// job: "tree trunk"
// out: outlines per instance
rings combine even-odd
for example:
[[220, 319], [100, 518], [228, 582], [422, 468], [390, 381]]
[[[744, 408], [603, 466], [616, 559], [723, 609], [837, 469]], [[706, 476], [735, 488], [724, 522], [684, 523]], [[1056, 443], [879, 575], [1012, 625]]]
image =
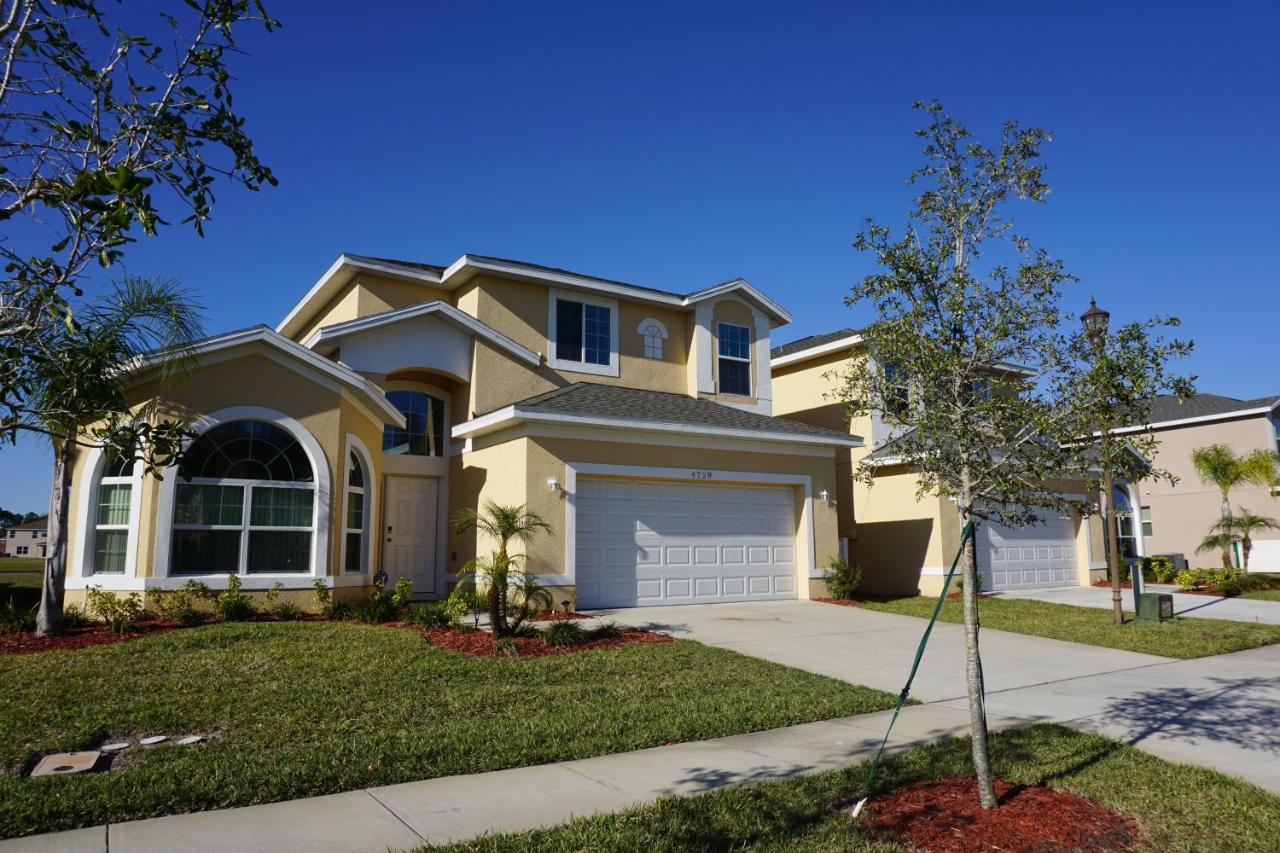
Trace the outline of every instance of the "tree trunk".
[[64, 440], [56, 442], [48, 521], [48, 551], [45, 564], [42, 593], [37, 621], [37, 636], [45, 637], [61, 633], [63, 629], [69, 501], [72, 463], [74, 459], [75, 445], [73, 441]]
[[[980, 801], [983, 808], [994, 808], [998, 805], [994, 787], [994, 778], [990, 760], [988, 732], [985, 711], [985, 693], [979, 649], [979, 623], [977, 605], [978, 579], [975, 538], [971, 536], [964, 547], [964, 579], [962, 593], [966, 659], [965, 670], [972, 739], [972, 753]], [[967, 523], [972, 520], [970, 495], [965, 476], [966, 485], [962, 492], [962, 521]]]
[[505, 589], [506, 561], [506, 553], [505, 548], [500, 548], [494, 559], [494, 564], [490, 572], [490, 586], [488, 592], [488, 606], [491, 630], [496, 638], [506, 636], [507, 631], [502, 607]]
[[[1231, 523], [1233, 520], [1233, 512], [1230, 503], [1228, 490], [1222, 490], [1222, 503], [1221, 507], [1222, 519], [1224, 523], [1223, 532], [1228, 534], [1233, 533], [1234, 529]], [[1232, 548], [1229, 544], [1223, 548], [1223, 564], [1225, 569], [1230, 570], [1234, 567]]]
[[1105, 497], [1104, 524], [1106, 528], [1106, 538], [1108, 553], [1109, 573], [1112, 587], [1113, 619], [1115, 625], [1124, 625], [1121, 585], [1119, 545], [1118, 539], [1117, 518], [1114, 503], [1114, 485], [1110, 457], [1110, 440], [1104, 429], [1103, 442], [1103, 480], [1102, 487]]
[[1242, 567], [1244, 572], [1248, 572], [1250, 553], [1252, 549], [1252, 544], [1251, 537], [1246, 534], [1242, 539], [1241, 544], [1241, 549], [1243, 565]]

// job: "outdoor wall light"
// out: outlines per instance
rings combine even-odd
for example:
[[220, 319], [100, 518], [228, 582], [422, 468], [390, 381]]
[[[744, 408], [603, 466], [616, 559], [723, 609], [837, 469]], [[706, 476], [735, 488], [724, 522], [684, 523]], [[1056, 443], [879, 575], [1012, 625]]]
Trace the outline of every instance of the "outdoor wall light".
[[547, 487], [550, 492], [558, 492], [560, 489], [560, 485], [556, 477], [549, 477], [547, 480]]
[[829, 502], [829, 493], [827, 489], [822, 489], [819, 493], [819, 498], [825, 502]]

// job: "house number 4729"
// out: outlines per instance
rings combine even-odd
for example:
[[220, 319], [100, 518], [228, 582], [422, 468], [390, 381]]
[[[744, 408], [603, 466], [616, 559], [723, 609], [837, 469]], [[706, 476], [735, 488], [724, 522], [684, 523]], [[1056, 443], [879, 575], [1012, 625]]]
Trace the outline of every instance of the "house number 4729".
[[713, 475], [711, 471], [703, 471], [695, 470], [691, 472], [692, 479], [703, 480], [707, 480], [712, 479]]

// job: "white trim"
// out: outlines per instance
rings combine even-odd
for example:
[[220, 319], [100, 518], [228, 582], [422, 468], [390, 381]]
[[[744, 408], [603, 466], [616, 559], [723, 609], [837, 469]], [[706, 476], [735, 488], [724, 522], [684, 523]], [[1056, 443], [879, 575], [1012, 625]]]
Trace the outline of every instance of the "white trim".
[[288, 336], [296, 332], [295, 324], [301, 325], [299, 315], [312, 301], [322, 297], [327, 301], [349, 282], [355, 273], [362, 270], [429, 284], [440, 284], [440, 276], [429, 271], [381, 262], [362, 256], [343, 253], [338, 257], [276, 327], [276, 331]]
[[835, 436], [817, 436], [800, 433], [778, 433], [760, 430], [745, 430], [626, 418], [611, 418], [542, 412], [523, 408], [516, 403], [454, 426], [450, 434], [455, 438], [482, 435], [504, 427], [509, 422], [529, 421], [551, 423], [562, 423], [606, 428], [722, 437], [773, 442], [834, 446], [861, 447], [865, 443], [860, 436], [850, 434], [847, 439]]
[[[342, 498], [339, 525], [341, 532], [338, 571], [341, 575], [352, 577], [368, 577], [372, 561], [372, 549], [376, 532], [373, 523], [375, 516], [378, 490], [370, 451], [360, 438], [348, 432], [345, 436], [342, 475]], [[364, 468], [364, 482], [362, 493], [364, 497], [363, 518], [363, 551], [358, 572], [348, 572], [346, 568], [347, 548], [347, 519], [350, 488], [348, 484], [350, 469], [350, 458], [352, 454], [358, 456]]]
[[[236, 347], [257, 343], [270, 347], [360, 393], [387, 422], [403, 425], [403, 416], [386, 400], [378, 386], [349, 368], [326, 358], [264, 326], [259, 326], [211, 337], [198, 342], [185, 351], [203, 361], [205, 356], [219, 354]], [[165, 350], [146, 354], [124, 366], [125, 373], [142, 374], [149, 368], [156, 366], [171, 354]]]
[[[724, 321], [717, 321], [715, 334], [716, 348], [715, 356], [716, 360], [716, 383], [717, 393], [721, 395], [744, 398], [753, 398], [756, 387], [752, 356], [754, 331], [752, 327]], [[730, 392], [725, 391], [720, 363], [721, 359], [739, 363], [746, 363], [748, 371], [748, 388], [746, 393]], [[724, 352], [722, 332], [725, 327], [747, 331], [746, 357], [727, 355]]]
[[716, 389], [713, 370], [713, 361], [715, 354], [711, 325], [714, 319], [714, 303], [702, 302], [695, 308], [695, 322], [692, 339], [692, 345], [689, 357], [695, 373], [695, 392], [699, 394], [714, 394]]
[[[808, 475], [739, 471], [710, 471], [701, 469], [566, 462], [563, 486], [565, 493], [565, 574], [540, 574], [535, 576], [539, 583], [550, 586], [576, 585], [576, 496], [578, 475], [644, 479], [711, 484], [722, 482], [757, 485], [800, 486], [803, 490], [803, 500], [797, 536], [797, 597], [807, 599], [807, 585], [801, 584], [802, 579], [812, 578], [816, 567], [816, 548], [812, 486], [812, 478]], [[709, 475], [709, 479], [693, 479], [694, 472]], [[799, 595], [802, 587], [806, 590], [805, 595]]]
[[[642, 353], [645, 358], [659, 360], [664, 359], [664, 342], [670, 337], [666, 327], [660, 320], [651, 317], [643, 320], [637, 325], [637, 334], [642, 338], [641, 345]], [[656, 338], [656, 344], [651, 346], [648, 332], [652, 328], [656, 333], [652, 337]]]
[[431, 300], [404, 308], [387, 311], [323, 327], [317, 330], [302, 342], [302, 346], [313, 349], [351, 335], [416, 318], [435, 315], [474, 337], [483, 338], [494, 346], [535, 367], [540, 366], [541, 362], [539, 355], [468, 314], [440, 300]]
[[[1187, 418], [1155, 422], [1142, 426], [1133, 426], [1114, 428], [1109, 431], [1113, 435], [1147, 431], [1151, 430], [1233, 419], [1270, 413], [1275, 406], [1255, 408]], [[1092, 434], [1100, 435], [1099, 431]]]
[[[619, 377], [619, 327], [621, 319], [617, 301], [588, 296], [549, 288], [548, 295], [548, 316], [547, 365], [555, 370], [613, 377]], [[603, 365], [558, 358], [556, 354], [557, 326], [557, 303], [559, 299], [606, 309], [610, 312], [610, 349], [609, 362]], [[584, 309], [582, 336], [583, 356], [586, 349], [585, 314]]]
[[[107, 454], [103, 448], [95, 447], [90, 450], [82, 470], [89, 473], [87, 485], [81, 484], [77, 496], [77, 516], [79, 522], [69, 578], [137, 577], [137, 554], [141, 523], [142, 486], [145, 465], [135, 459], [132, 475], [126, 480], [131, 487], [126, 557], [123, 574], [95, 574], [93, 562], [96, 551], [96, 496], [102, 483]], [[115, 482], [120, 482], [126, 478], [110, 478]]]
[[645, 335], [645, 329], [651, 326], [656, 326], [660, 331], [661, 338], [665, 340], [669, 338], [669, 334], [664, 323], [657, 319], [652, 317], [642, 320], [637, 327], [637, 334]]
[[857, 344], [863, 342], [863, 337], [859, 334], [850, 336], [771, 359], [770, 366], [776, 368], [800, 361], [812, 358], [842, 349], [850, 349]]
[[[256, 588], [247, 584], [249, 578], [286, 581], [291, 578], [306, 578], [308, 583], [328, 575], [329, 530], [332, 502], [329, 466], [322, 447], [309, 430], [296, 420], [278, 411], [256, 406], [235, 406], [216, 411], [197, 420], [187, 427], [198, 437], [214, 426], [234, 420], [257, 420], [275, 424], [289, 432], [299, 443], [307, 455], [313, 471], [313, 512], [311, 569], [308, 573], [240, 574], [247, 588]], [[176, 465], [164, 470], [157, 504], [155, 550], [153, 561], [155, 579], [176, 577], [182, 582], [193, 577], [198, 579], [217, 578], [221, 574], [170, 576], [171, 547], [178, 472]], [[243, 526], [242, 550], [247, 547], [248, 524]], [[195, 439], [184, 442], [184, 449]], [[246, 514], [249, 500], [246, 492]]]
[[[516, 437], [540, 437], [624, 444], [634, 446], [638, 443], [649, 446], [679, 447], [715, 450], [731, 447], [741, 453], [799, 456], [833, 459], [834, 449], [830, 446], [768, 443], [749, 439], [740, 440], [711, 436], [696, 436], [662, 433], [648, 433], [640, 435], [628, 431], [561, 423], [522, 423], [513, 428], [510, 434], [495, 437], [498, 444]], [[468, 438], [465, 452], [472, 452], [472, 439]]]

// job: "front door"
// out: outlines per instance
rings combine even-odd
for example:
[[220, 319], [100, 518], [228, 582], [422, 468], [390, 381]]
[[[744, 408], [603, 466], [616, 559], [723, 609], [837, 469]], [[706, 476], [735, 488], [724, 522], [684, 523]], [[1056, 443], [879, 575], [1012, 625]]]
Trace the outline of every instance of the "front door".
[[436, 581], [436, 552], [439, 487], [439, 479], [419, 477], [387, 476], [386, 485], [383, 566], [389, 577], [388, 587], [402, 577], [412, 580], [414, 594], [434, 594]]

